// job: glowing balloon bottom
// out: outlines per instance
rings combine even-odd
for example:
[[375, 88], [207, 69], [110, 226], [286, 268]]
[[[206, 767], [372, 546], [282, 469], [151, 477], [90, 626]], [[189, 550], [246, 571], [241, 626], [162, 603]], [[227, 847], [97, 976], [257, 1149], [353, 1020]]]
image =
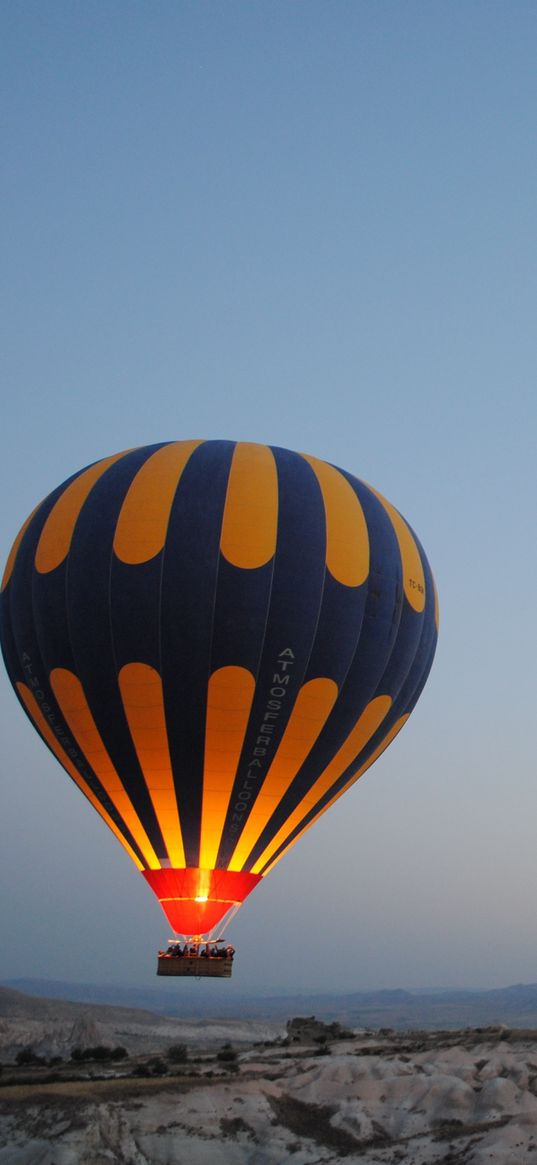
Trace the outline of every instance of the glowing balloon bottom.
[[158, 899], [173, 931], [186, 937], [212, 937], [212, 931], [223, 923], [227, 915], [238, 908], [248, 895], [261, 880], [261, 876], [246, 872], [238, 872], [218, 869], [212, 870], [193, 868], [175, 869], [167, 868], [155, 870], [144, 870], [143, 875]]

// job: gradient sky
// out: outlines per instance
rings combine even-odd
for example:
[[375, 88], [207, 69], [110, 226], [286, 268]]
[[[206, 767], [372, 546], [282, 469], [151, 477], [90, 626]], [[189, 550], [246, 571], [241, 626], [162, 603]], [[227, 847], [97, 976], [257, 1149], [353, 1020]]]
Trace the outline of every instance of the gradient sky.
[[[402, 512], [420, 536], [436, 576], [441, 602], [441, 638], [432, 674], [407, 728], [378, 763], [290, 852], [244, 905], [230, 933], [240, 954], [229, 993], [257, 986], [301, 988], [492, 986], [536, 979], [537, 788], [535, 779], [537, 394], [536, 389], [537, 9], [532, 0], [323, 0], [136, 0], [22, 0], [2, 7], [1, 24], [4, 184], [0, 556], [4, 562], [17, 529], [38, 500], [82, 465], [132, 445], [193, 437], [253, 440], [311, 452], [376, 485]], [[167, 922], [133, 865], [34, 733], [2, 672], [0, 679], [0, 778], [1, 978], [24, 976], [154, 984], [154, 952], [168, 935]]]

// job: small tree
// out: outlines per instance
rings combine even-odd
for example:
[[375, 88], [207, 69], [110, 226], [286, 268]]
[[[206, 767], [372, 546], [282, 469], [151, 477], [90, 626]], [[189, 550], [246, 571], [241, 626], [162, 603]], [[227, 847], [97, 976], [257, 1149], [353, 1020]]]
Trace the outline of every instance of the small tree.
[[232, 1063], [236, 1063], [237, 1059], [237, 1052], [229, 1045], [224, 1045], [221, 1050], [217, 1054], [217, 1060], [221, 1062]]
[[188, 1058], [188, 1049], [186, 1045], [181, 1043], [174, 1044], [169, 1047], [167, 1055], [169, 1060], [173, 1063], [178, 1064], [185, 1063]]
[[17, 1053], [15, 1060], [18, 1065], [37, 1065], [45, 1063], [44, 1058], [38, 1055], [30, 1049], [23, 1049]]
[[112, 1049], [105, 1045], [97, 1045], [87, 1049], [87, 1058], [96, 1061], [102, 1062], [110, 1060], [112, 1056]]

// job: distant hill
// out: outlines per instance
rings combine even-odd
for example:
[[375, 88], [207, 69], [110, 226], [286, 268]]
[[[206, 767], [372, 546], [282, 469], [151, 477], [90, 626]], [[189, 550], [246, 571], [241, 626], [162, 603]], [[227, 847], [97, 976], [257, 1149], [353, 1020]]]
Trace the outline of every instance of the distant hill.
[[[84, 1011], [87, 1011], [87, 1001], [82, 997], [78, 1000], [68, 999], [52, 991], [47, 996], [38, 991], [24, 993], [19, 989], [0, 985], [0, 1019], [15, 1019], [44, 1021], [51, 1020], [55, 1021], [64, 1020], [74, 1022], [79, 1016], [82, 1003]], [[155, 1024], [155, 1014], [136, 1008], [103, 1003], [91, 1005], [91, 1010], [95, 1019], [105, 1023], [121, 1018], [126, 1022]]]
[[[20, 979], [5, 981], [0, 996], [0, 1015], [7, 1013], [1, 1008], [23, 1006], [22, 997], [17, 1001], [17, 992], [33, 999], [63, 1001], [63, 1006], [69, 1008], [68, 1001], [106, 1007], [143, 1010], [162, 1016], [183, 1017], [214, 1017], [262, 1020], [284, 1020], [293, 1015], [314, 1015], [329, 1020], [338, 1020], [353, 1028], [382, 1028], [435, 1030], [503, 1024], [521, 1028], [537, 1028], [537, 984], [522, 984], [484, 991], [466, 991], [412, 992], [401, 990], [343, 993], [301, 993], [248, 996], [216, 990], [202, 991], [200, 985], [190, 982], [175, 984], [173, 994], [161, 988], [72, 983], [48, 980]], [[58, 1001], [52, 1009], [58, 1013]]]

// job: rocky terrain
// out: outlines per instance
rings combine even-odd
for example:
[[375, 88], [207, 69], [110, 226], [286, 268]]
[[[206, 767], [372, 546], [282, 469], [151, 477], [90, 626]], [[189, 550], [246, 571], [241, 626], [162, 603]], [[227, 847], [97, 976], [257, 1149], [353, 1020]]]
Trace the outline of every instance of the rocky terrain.
[[194, 1046], [213, 1046], [233, 1038], [235, 1045], [250, 1044], [255, 1040], [271, 1039], [286, 1027], [280, 1022], [248, 1021], [227, 1018], [194, 1020], [190, 1018], [181, 1020], [138, 1009], [101, 1005], [89, 1005], [54, 999], [43, 999], [25, 995], [20, 992], [0, 987], [0, 1063], [12, 1063], [18, 1053], [30, 1047], [38, 1055], [48, 1057], [70, 1055], [74, 1047], [103, 1044], [110, 1046], [123, 1045], [129, 1053], [159, 1052], [178, 1041], [185, 1041]]
[[[452, 1032], [343, 1032], [335, 1025], [291, 1024], [288, 1035], [258, 1030], [258, 1023], [196, 1024], [172, 1020], [173, 1034], [163, 1018], [116, 1008], [95, 1008], [30, 1000], [28, 1006], [65, 1007], [70, 1016], [5, 1016], [10, 1007], [24, 1011], [24, 997], [7, 1000], [0, 995], [4, 1067], [0, 1080], [0, 1165], [187, 1165], [283, 1165], [316, 1165], [358, 1162], [362, 1165], [492, 1165], [526, 1165], [537, 1158], [537, 1031], [493, 1027]], [[129, 1054], [117, 1063], [66, 1059], [70, 1044], [65, 1036], [67, 1022], [79, 1049], [99, 1041], [130, 1043]], [[21, 1063], [20, 1045], [30, 1051], [28, 1022], [47, 1026], [47, 1047], [63, 1046], [64, 1057], [60, 1065]], [[177, 1060], [178, 1037], [184, 1046]], [[55, 1021], [63, 1034], [54, 1037]]]

